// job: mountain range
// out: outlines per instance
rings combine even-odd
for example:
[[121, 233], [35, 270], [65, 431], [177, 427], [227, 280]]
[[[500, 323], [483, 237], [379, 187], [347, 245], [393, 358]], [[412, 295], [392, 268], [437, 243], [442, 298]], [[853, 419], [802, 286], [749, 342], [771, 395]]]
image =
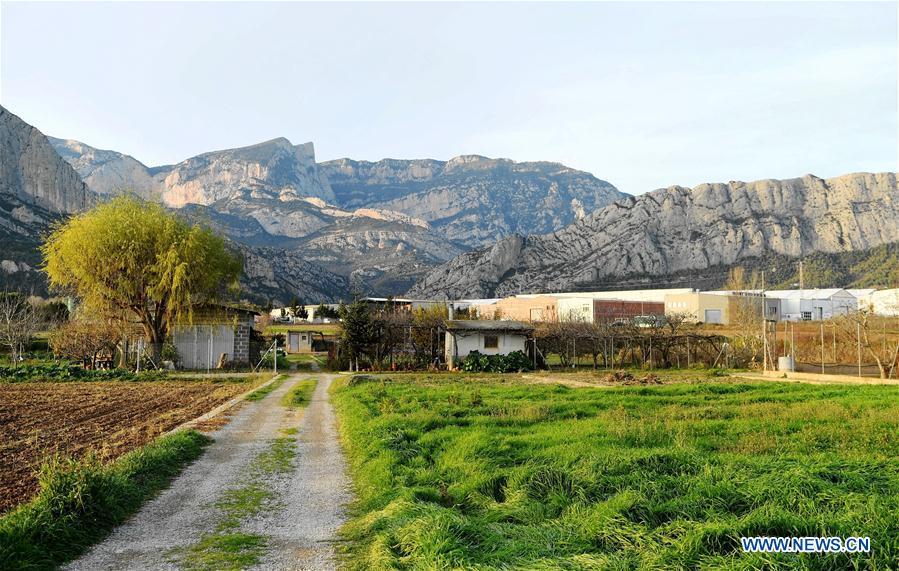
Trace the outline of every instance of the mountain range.
[[[126, 191], [149, 200], [156, 200], [194, 220], [203, 221], [221, 231], [243, 252], [266, 254], [255, 258], [260, 281], [276, 266], [296, 268], [292, 279], [281, 278], [280, 286], [269, 280], [264, 287], [248, 283], [248, 291], [284, 302], [294, 295], [313, 300], [330, 300], [348, 296], [351, 290], [376, 295], [401, 295], [428, 270], [460, 254], [515, 233], [536, 233], [559, 229], [599, 207], [625, 196], [610, 184], [584, 172], [549, 162], [520, 162], [466, 154], [448, 161], [387, 159], [375, 162], [346, 159], [316, 163], [313, 143], [294, 145], [284, 137], [241, 148], [205, 153], [173, 165], [149, 167], [128, 154], [99, 149], [75, 140], [46, 137], [4, 108], [4, 140], [26, 132], [40, 140], [44, 162], [68, 173], [69, 192], [55, 198], [57, 215], [79, 210], [71, 197], [85, 192], [92, 202]], [[3, 173], [13, 196], [44, 192]], [[50, 220], [19, 233], [19, 241], [35, 241]], [[18, 146], [4, 146], [4, 153], [19, 155]], [[36, 256], [26, 256], [30, 267]]]
[[361, 161], [346, 158], [317, 163], [313, 143], [294, 145], [284, 137], [241, 148], [204, 153], [172, 165], [149, 167], [128, 154], [96, 148], [76, 140], [48, 137], [0, 106], [0, 149], [3, 153], [0, 193], [0, 233], [4, 246], [0, 261], [0, 279], [5, 287], [28, 287], [41, 291], [37, 246], [53, 222], [122, 191], [160, 202], [191, 220], [206, 223], [224, 234], [245, 259], [244, 291], [252, 300], [285, 303], [295, 296], [314, 302], [345, 299], [354, 294], [463, 298], [505, 295], [522, 292], [637, 287], [670, 283], [712, 288], [723, 283], [728, 268], [736, 264], [763, 265], [818, 253], [836, 256], [899, 243], [899, 201], [895, 173], [856, 173], [824, 180], [810, 175], [795, 179], [703, 184], [691, 189], [675, 186], [629, 197], [593, 175], [552, 162], [520, 162], [468, 154], [444, 161], [430, 159]]
[[675, 186], [620, 200], [560, 230], [537, 236], [511, 235], [486, 248], [464, 254], [426, 274], [408, 293], [414, 297], [490, 297], [539, 291], [614, 289], [624, 283], [636, 287], [662, 287], [677, 276], [681, 285], [718, 287], [725, 281], [728, 267], [742, 263], [757, 265], [758, 260], [773, 256], [797, 258], [817, 252], [828, 253], [856, 252], [899, 241], [899, 196], [895, 173], [855, 173], [825, 180], [811, 175], [795, 179], [703, 184], [691, 189]]

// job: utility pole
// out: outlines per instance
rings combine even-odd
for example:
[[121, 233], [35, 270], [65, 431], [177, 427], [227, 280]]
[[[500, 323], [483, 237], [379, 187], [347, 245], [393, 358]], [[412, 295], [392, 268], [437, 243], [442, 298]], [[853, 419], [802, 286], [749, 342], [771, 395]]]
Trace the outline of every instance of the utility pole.
[[799, 262], [799, 280], [800, 298], [801, 296], [801, 292], [804, 288], [804, 280], [803, 263], [801, 259]]

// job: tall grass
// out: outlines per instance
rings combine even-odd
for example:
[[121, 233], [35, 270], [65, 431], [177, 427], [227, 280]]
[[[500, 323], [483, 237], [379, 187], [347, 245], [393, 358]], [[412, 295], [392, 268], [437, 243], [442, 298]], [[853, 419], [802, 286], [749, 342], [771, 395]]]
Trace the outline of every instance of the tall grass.
[[76, 460], [57, 457], [40, 468], [40, 492], [34, 499], [0, 518], [0, 569], [51, 569], [77, 556], [138, 510], [143, 503], [162, 489], [191, 461], [197, 458], [210, 440], [196, 431], [178, 431], [127, 454], [105, 466], [94, 456]]
[[[335, 400], [358, 497], [349, 523], [341, 530], [347, 540], [346, 561], [350, 568], [492, 569], [687, 568], [799, 568], [803, 569], [894, 568], [899, 559], [899, 394], [894, 387], [844, 387], [770, 383], [744, 384], [721, 381], [648, 387], [579, 389], [542, 385], [518, 385], [487, 379], [471, 382], [434, 379], [352, 382], [335, 390]], [[871, 554], [783, 555], [743, 554], [738, 538], [757, 535], [784, 536], [871, 536]]]

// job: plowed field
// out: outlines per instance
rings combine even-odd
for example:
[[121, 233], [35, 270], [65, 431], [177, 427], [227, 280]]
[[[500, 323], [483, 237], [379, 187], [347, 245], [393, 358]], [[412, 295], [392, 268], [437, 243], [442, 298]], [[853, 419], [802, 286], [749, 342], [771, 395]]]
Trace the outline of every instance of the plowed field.
[[253, 383], [239, 382], [215, 382], [203, 381], [165, 381], [141, 383], [116, 382], [0, 384], [0, 514], [32, 496], [38, 489], [36, 472], [43, 460], [56, 452], [77, 456], [90, 449], [95, 449], [102, 459], [109, 460], [146, 443], [162, 433], [203, 414], [250, 388]]

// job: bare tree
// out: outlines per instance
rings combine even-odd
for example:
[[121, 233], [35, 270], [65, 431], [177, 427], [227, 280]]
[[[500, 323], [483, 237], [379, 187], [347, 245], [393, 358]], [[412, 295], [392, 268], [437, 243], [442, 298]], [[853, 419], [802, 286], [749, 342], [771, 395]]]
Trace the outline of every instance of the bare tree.
[[889, 344], [882, 328], [884, 317], [875, 315], [872, 309], [864, 308], [850, 313], [835, 320], [837, 327], [841, 329], [840, 336], [846, 346], [857, 344], [861, 351], [874, 359], [878, 367], [880, 378], [887, 379], [897, 365], [897, 354], [899, 354], [899, 345]]
[[78, 360], [86, 367], [96, 370], [99, 357], [106, 355], [110, 360], [114, 357], [123, 334], [120, 324], [112, 320], [104, 319], [89, 321], [81, 319], [76, 319], [70, 321], [53, 331], [50, 336], [50, 345], [56, 355]]
[[41, 323], [39, 313], [34, 303], [25, 295], [15, 292], [5, 292], [0, 295], [0, 344], [9, 348], [14, 365], [17, 365], [26, 346], [40, 329]]

